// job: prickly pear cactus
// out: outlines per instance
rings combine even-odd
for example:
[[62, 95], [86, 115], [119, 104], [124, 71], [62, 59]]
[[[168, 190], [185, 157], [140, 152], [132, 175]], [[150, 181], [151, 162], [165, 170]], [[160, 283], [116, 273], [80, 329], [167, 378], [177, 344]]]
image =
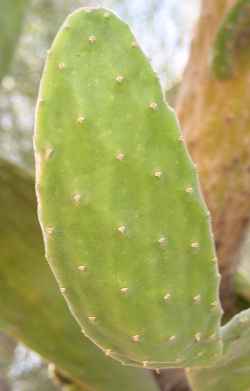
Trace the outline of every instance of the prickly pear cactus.
[[29, 0], [13, 0], [9, 1], [1, 1], [0, 24], [0, 80], [8, 72], [15, 50], [20, 34], [22, 28], [23, 20], [27, 7], [28, 9]]
[[250, 379], [249, 375], [250, 359], [250, 310], [246, 310], [233, 318], [227, 325], [222, 328], [223, 346], [223, 356], [219, 361], [215, 363], [214, 367], [188, 371], [188, 375], [193, 391], [246, 391], [250, 389]]
[[250, 302], [250, 264], [249, 260], [250, 248], [250, 226], [246, 229], [245, 236], [245, 237], [241, 244], [241, 247], [239, 253], [239, 260], [240, 260], [238, 269], [234, 276], [234, 287], [237, 294], [239, 296], [244, 300], [247, 302]]
[[68, 377], [76, 383], [75, 390], [94, 391], [113, 391], [122, 390], [139, 391], [157, 391], [158, 387], [149, 371], [125, 367], [107, 357], [92, 343], [82, 335], [79, 327], [70, 313], [59, 291], [55, 280], [44, 258], [41, 234], [36, 217], [36, 204], [33, 178], [10, 163], [0, 159], [0, 203], [5, 206], [0, 208], [0, 218], [2, 225], [0, 240], [0, 279], [2, 292], [0, 296], [0, 327], [41, 355], [47, 360], [52, 362]]
[[[235, 66], [236, 58], [240, 55], [242, 56], [242, 48], [249, 46], [250, 9], [250, 0], [238, 0], [226, 16], [217, 34], [212, 55], [212, 68], [215, 76], [219, 79], [226, 79], [232, 77], [235, 71]], [[243, 51], [243, 56], [245, 52], [248, 59], [248, 51], [247, 51]]]
[[159, 82], [127, 25], [109, 11], [101, 9], [81, 9], [68, 17], [58, 34], [49, 53], [40, 88], [36, 117], [35, 148], [37, 192], [39, 207], [39, 217], [43, 232], [47, 258], [59, 283], [60, 289], [85, 334], [110, 356], [126, 364], [153, 368], [208, 365], [221, 351], [219, 329], [221, 310], [218, 298], [218, 274], [208, 211], [201, 196], [195, 168], [186, 151], [174, 113], [165, 103]]

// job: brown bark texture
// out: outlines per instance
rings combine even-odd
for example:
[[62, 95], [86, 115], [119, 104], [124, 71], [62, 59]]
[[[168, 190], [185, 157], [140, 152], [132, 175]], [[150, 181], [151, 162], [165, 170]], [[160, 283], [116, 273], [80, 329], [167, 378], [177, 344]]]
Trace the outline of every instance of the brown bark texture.
[[234, 47], [234, 67], [232, 76], [224, 81], [216, 78], [211, 69], [211, 54], [217, 31], [224, 17], [230, 8], [235, 5], [236, 0], [203, 0], [201, 15], [192, 45], [190, 58], [176, 103], [177, 113], [180, 120], [189, 151], [198, 168], [203, 192], [212, 217], [213, 233], [214, 231], [220, 270], [222, 274], [221, 295], [222, 303], [227, 315], [231, 315], [234, 311], [231, 279], [237, 265], [237, 259], [236, 255], [243, 238], [246, 226], [250, 219], [250, 39], [245, 39], [246, 42], [242, 45], [247, 32], [244, 30], [244, 37], [238, 37], [239, 44]]
[[[190, 56], [176, 101], [176, 109], [189, 151], [198, 168], [202, 189], [211, 214], [220, 270], [222, 275], [221, 299], [226, 314], [229, 318], [235, 311], [232, 278], [238, 263], [237, 254], [243, 240], [246, 228], [250, 220], [250, 36], [238, 38], [247, 38], [247, 45], [239, 43], [234, 49], [234, 67], [232, 76], [227, 80], [218, 80], [212, 72], [211, 61], [212, 50], [218, 30], [226, 14], [236, 4], [237, 0], [203, 0], [200, 19], [194, 33]], [[167, 370], [162, 372], [160, 379], [160, 386], [163, 391], [189, 391], [184, 372]]]

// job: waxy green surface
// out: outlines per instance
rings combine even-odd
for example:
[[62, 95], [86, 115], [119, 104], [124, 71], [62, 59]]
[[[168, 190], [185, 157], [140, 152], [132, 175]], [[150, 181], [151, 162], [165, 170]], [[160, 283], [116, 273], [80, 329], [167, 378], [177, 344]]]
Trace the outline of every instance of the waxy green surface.
[[212, 51], [211, 62], [212, 69], [216, 78], [221, 79], [226, 79], [234, 77], [236, 64], [239, 57], [243, 55], [249, 56], [249, 41], [250, 19], [250, 0], [238, 0], [229, 11], [226, 15], [217, 33], [213, 49]]
[[219, 328], [221, 312], [218, 296], [219, 279], [213, 242], [211, 235], [209, 214], [201, 196], [195, 168], [186, 151], [174, 112], [165, 103], [159, 81], [126, 24], [109, 11], [101, 9], [81, 9], [68, 17], [58, 34], [49, 52], [41, 83], [36, 115], [35, 149], [37, 193], [39, 205], [39, 217], [43, 232], [47, 259], [58, 281], [61, 291], [86, 335], [110, 356], [127, 364], [155, 368], [208, 365], [220, 354]]
[[0, 19], [0, 81], [6, 75], [9, 70], [15, 51], [21, 33], [23, 22], [24, 16], [29, 4], [29, 0], [1, 0]]
[[239, 261], [239, 265], [235, 274], [234, 275], [234, 288], [237, 295], [247, 302], [250, 302], [250, 225], [246, 230], [243, 241], [241, 244], [239, 253], [238, 257]]
[[158, 388], [151, 373], [141, 369], [124, 367], [104, 355], [95, 345], [85, 338], [76, 322], [70, 313], [65, 302], [58, 290], [57, 284], [45, 259], [41, 234], [36, 215], [36, 203], [33, 178], [7, 161], [0, 160], [0, 200], [1, 204], [0, 213], [1, 226], [0, 245], [0, 284], [1, 288], [0, 303], [0, 328], [9, 333], [41, 355], [47, 360], [52, 362], [70, 378], [74, 381], [76, 390], [93, 391], [143, 390], [148, 391], [156, 391]]
[[191, 384], [194, 391], [248, 391], [250, 388], [250, 326], [250, 310], [246, 310], [234, 317], [227, 325], [222, 328], [223, 348], [223, 355], [219, 361], [215, 363], [214, 367], [198, 370], [192, 370], [187, 373]]

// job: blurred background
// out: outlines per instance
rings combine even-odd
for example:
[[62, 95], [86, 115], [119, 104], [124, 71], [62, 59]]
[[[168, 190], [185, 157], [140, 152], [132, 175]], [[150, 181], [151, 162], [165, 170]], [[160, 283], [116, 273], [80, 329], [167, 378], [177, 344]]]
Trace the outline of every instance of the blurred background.
[[[16, 162], [33, 172], [32, 137], [35, 105], [40, 77], [47, 51], [51, 44], [56, 32], [67, 15], [76, 8], [84, 6], [102, 6], [111, 8], [124, 20], [131, 26], [141, 47], [150, 59], [154, 70], [158, 72], [161, 81], [162, 87], [171, 103], [181, 78], [189, 53], [190, 44], [194, 27], [200, 11], [200, 0], [98, 0], [31, 0], [22, 28], [14, 60], [7, 75], [3, 78], [0, 88], [0, 133], [1, 155]], [[47, 366], [38, 355], [26, 349], [23, 345], [17, 344], [7, 336], [0, 334], [0, 391], [25, 391], [56, 390], [56, 386], [49, 380]], [[13, 0], [0, 0], [0, 4]], [[0, 52], [0, 57], [6, 54]]]

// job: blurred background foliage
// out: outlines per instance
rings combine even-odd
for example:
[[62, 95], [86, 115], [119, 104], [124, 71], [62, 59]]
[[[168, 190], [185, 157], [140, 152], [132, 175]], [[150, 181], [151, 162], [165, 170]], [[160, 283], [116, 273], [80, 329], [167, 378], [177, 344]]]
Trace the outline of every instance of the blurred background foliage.
[[[75, 9], [84, 6], [103, 6], [111, 8], [120, 16], [129, 23], [137, 37], [139, 44], [150, 59], [153, 67], [159, 74], [164, 91], [169, 91], [168, 95], [171, 100], [175, 93], [188, 57], [193, 28], [199, 14], [200, 6], [200, 0], [187, 0], [183, 1], [173, 0], [75, 0], [30, 0], [27, 12], [25, 17], [14, 58], [8, 73], [2, 80], [0, 88], [0, 132], [1, 156], [16, 162], [33, 172], [32, 139], [34, 116], [34, 112], [40, 77], [47, 51], [51, 44], [56, 32], [67, 15]], [[57, 390], [48, 377], [47, 367], [35, 353], [29, 351], [23, 346], [15, 342], [5, 335], [0, 334], [0, 391], [43, 391]], [[0, 5], [6, 2], [15, 0], [0, 0]], [[0, 57], [6, 54], [0, 52]], [[4, 7], [0, 7], [2, 13]], [[10, 24], [9, 29], [14, 28]]]

